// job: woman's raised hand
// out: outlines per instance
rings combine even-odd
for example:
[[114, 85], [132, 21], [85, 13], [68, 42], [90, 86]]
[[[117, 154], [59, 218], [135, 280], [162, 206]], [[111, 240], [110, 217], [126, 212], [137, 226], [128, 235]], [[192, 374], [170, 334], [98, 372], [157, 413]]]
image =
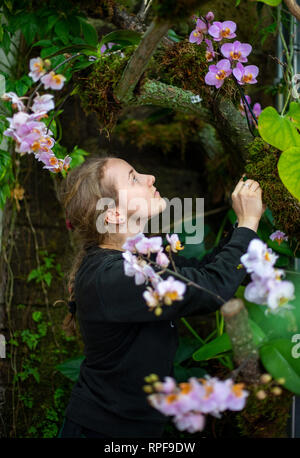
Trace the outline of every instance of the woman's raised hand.
[[256, 231], [258, 227], [259, 221], [262, 215], [266, 209], [266, 204], [263, 203], [262, 198], [262, 190], [258, 182], [250, 179], [243, 181], [244, 174], [239, 181], [234, 190], [231, 196], [232, 198], [232, 207], [235, 212], [238, 219], [238, 227], [242, 226], [251, 228]]

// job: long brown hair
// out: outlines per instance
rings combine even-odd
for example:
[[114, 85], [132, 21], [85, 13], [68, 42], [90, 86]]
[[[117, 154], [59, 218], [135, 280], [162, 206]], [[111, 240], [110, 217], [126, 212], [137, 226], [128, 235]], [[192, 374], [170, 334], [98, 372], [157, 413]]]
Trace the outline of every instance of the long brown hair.
[[[104, 242], [107, 236], [97, 230], [96, 222], [99, 215], [107, 209], [99, 210], [96, 209], [98, 200], [102, 198], [107, 197], [114, 199], [116, 206], [119, 203], [117, 190], [113, 182], [105, 177], [105, 173], [108, 160], [115, 157], [113, 154], [105, 157], [93, 157], [89, 158], [79, 166], [71, 170], [59, 186], [59, 198], [65, 210], [67, 218], [73, 229], [74, 238], [74, 242], [76, 246], [76, 253], [67, 276], [67, 286], [69, 294], [69, 301], [75, 301], [75, 277], [78, 270], [86, 253], [87, 248], [94, 245], [98, 245]], [[68, 313], [63, 322], [63, 328], [67, 335], [71, 335], [75, 333], [76, 327], [75, 317], [73, 313]]]

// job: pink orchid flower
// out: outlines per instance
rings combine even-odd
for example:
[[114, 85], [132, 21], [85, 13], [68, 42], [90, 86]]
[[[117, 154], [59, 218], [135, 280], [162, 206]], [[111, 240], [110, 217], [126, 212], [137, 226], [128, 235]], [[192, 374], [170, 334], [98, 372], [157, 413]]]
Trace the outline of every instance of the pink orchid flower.
[[59, 74], [55, 74], [54, 70], [49, 72], [49, 73], [43, 76], [42, 76], [41, 80], [44, 85], [45, 90], [46, 89], [50, 88], [54, 90], [60, 90], [63, 86], [66, 79], [63, 75]]
[[210, 27], [208, 31], [208, 33], [212, 36], [215, 41], [220, 41], [225, 38], [230, 39], [236, 37], [235, 31], [237, 26], [235, 25], [237, 24], [232, 21], [227, 21], [221, 22], [215, 21]]
[[246, 83], [253, 84], [257, 83], [256, 76], [258, 75], [259, 71], [258, 67], [254, 65], [251, 65], [244, 67], [239, 61], [236, 66], [233, 70], [233, 74], [237, 80], [240, 85], [244, 85]]
[[207, 26], [205, 22], [198, 18], [196, 23], [196, 27], [190, 34], [189, 38], [189, 42], [194, 43], [200, 44], [203, 40], [204, 34], [207, 33]]
[[232, 43], [226, 43], [221, 46], [221, 51], [224, 56], [226, 58], [241, 62], [247, 62], [247, 56], [251, 53], [252, 49], [251, 45], [247, 43], [241, 43], [238, 41], [236, 41]]
[[227, 78], [232, 72], [230, 61], [227, 59], [222, 59], [215, 65], [210, 65], [209, 68], [209, 72], [206, 74], [205, 79], [206, 84], [210, 85], [214, 85], [216, 88], [220, 88], [223, 84], [226, 77]]

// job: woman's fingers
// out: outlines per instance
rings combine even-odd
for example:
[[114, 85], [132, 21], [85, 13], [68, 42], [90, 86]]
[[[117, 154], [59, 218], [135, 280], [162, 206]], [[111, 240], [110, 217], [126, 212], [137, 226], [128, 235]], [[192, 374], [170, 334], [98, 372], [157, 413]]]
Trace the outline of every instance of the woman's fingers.
[[241, 178], [237, 184], [232, 194], [237, 195], [240, 190], [241, 190], [244, 185], [245, 181], [244, 183], [243, 178], [245, 175], [244, 173]]

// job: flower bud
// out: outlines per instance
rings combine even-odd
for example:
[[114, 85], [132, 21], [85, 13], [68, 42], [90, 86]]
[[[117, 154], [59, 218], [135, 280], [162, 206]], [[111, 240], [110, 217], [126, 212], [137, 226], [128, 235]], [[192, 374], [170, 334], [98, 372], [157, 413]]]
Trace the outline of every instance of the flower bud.
[[149, 394], [153, 392], [152, 386], [150, 385], [144, 385], [143, 388], [144, 392], [149, 393]]
[[274, 387], [271, 391], [274, 395], [278, 396], [282, 394], [282, 389], [279, 387]]
[[256, 393], [256, 397], [260, 400], [264, 400], [267, 396], [266, 392], [264, 390], [260, 390]]
[[162, 311], [162, 308], [160, 307], [156, 307], [154, 311], [155, 315], [157, 316], [161, 315]]
[[149, 377], [151, 381], [151, 382], [155, 382], [159, 380], [159, 378], [157, 374], [153, 374], [153, 373], [149, 375]]
[[285, 378], [281, 377], [282, 378], [277, 379], [277, 383], [281, 385], [284, 385], [286, 381]]
[[145, 376], [147, 377], [144, 377], [145, 382], [147, 383], [151, 383], [151, 377], [149, 376]]
[[266, 373], [264, 374], [260, 377], [260, 379], [261, 383], [265, 384], [269, 383], [272, 379], [271, 375], [267, 373]]
[[45, 67], [49, 69], [51, 67], [51, 63], [50, 59], [45, 59], [44, 62]]
[[162, 382], [157, 381], [157, 383], [156, 381], [153, 385], [153, 388], [157, 391], [161, 391], [163, 387], [163, 386]]

